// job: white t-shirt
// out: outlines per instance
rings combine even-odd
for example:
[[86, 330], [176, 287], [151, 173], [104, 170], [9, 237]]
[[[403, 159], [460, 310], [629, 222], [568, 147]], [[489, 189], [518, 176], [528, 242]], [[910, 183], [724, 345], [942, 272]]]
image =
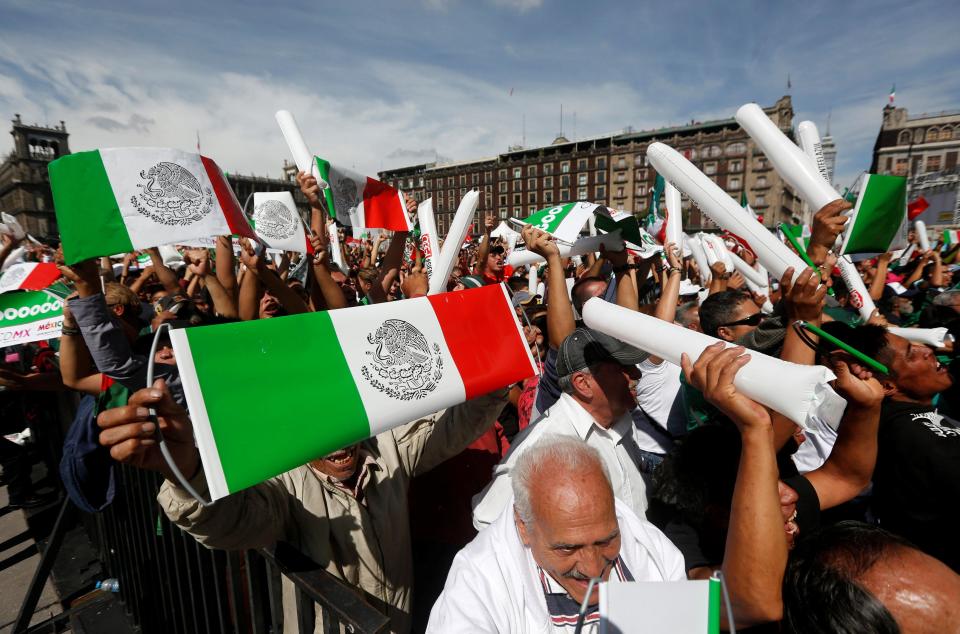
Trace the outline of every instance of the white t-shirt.
[[[681, 368], [667, 361], [655, 365], [648, 359], [637, 365], [642, 374], [636, 389], [638, 406], [657, 424], [674, 436], [684, 434], [687, 423], [681, 391]], [[671, 448], [669, 443], [664, 443], [664, 435], [648, 434], [656, 448], [640, 447], [646, 450], [666, 453]]]

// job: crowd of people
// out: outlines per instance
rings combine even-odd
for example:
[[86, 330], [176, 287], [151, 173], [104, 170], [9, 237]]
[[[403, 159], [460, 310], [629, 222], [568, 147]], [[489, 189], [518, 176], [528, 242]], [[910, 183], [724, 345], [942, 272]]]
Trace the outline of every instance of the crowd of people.
[[[158, 249], [66, 265], [58, 249], [4, 238], [0, 261], [55, 261], [73, 293], [65, 303], [61, 338], [9, 349], [0, 373], [5, 433], [42, 424], [23, 404], [45, 391], [72, 392], [85, 397], [67, 439], [71, 447], [60, 470], [72, 501], [94, 513], [110, 504], [109, 472], [111, 460], [165, 475], [156, 500], [171, 521], [209, 548], [248, 549], [288, 541], [389, 617], [393, 632], [573, 632], [584, 604], [583, 632], [595, 632], [599, 622], [598, 589], [589, 582], [701, 580], [721, 572], [730, 601], [723, 614], [741, 631], [815, 633], [960, 632], [960, 542], [952, 538], [960, 516], [960, 369], [950, 336], [938, 350], [892, 333], [889, 327], [944, 327], [960, 338], [960, 294], [952, 278], [959, 244], [865, 258], [855, 264], [878, 310], [866, 321], [860, 318], [859, 300], [841, 279], [833, 249], [850, 205], [840, 200], [815, 213], [807, 254], [814, 266], [770, 281], [768, 297], [749, 290], [743, 277], [716, 262], [708, 273], [677, 243], [646, 259], [626, 248], [566, 259], [550, 235], [528, 224], [521, 231], [523, 247], [543, 258], [535, 273], [505, 264], [513, 243], [491, 237], [498, 221], [489, 214], [475, 239], [464, 244], [446, 290], [505, 283], [540, 374], [354, 444], [207, 506], [182, 487], [159, 450], [158, 424], [178, 469], [201, 496], [208, 491], [169, 334], [150, 352], [160, 324], [188, 328], [410, 299], [428, 294], [428, 279], [412, 233], [354, 239], [340, 227], [339, 247], [332, 246], [321, 189], [315, 178], [301, 172], [297, 181], [311, 205], [311, 254], [269, 253], [247, 239], [217, 238], [215, 249], [181, 249], [174, 263]], [[733, 379], [757, 352], [797, 364], [829, 366], [837, 377], [831, 386], [847, 402], [839, 425], [816, 419], [808, 430], [742, 394]], [[583, 306], [595, 297], [713, 337], [719, 342], [678, 366], [583, 324]], [[13, 507], [39, 506], [22, 445], [0, 437], [5, 478]], [[813, 324], [887, 367], [885, 374], [831, 343], [792, 327], [798, 321]], [[748, 246], [730, 240], [726, 246], [754, 267], [757, 258]], [[292, 593], [284, 592], [285, 620], [294, 625]]]

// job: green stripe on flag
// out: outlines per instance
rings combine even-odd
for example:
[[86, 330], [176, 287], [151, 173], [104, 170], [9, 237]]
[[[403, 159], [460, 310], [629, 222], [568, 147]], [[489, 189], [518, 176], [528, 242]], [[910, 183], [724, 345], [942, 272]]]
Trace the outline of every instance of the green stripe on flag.
[[369, 420], [329, 316], [325, 311], [255, 321], [190, 329], [186, 331], [197, 376], [228, 490], [234, 492], [370, 437]]
[[903, 225], [906, 212], [906, 181], [904, 177], [870, 174], [865, 177], [842, 248], [842, 254], [885, 252], [891, 245]]
[[709, 601], [708, 624], [708, 634], [720, 634], [721, 607], [721, 580], [712, 578], [709, 581]]
[[57, 221], [61, 236], [65, 262], [71, 264], [93, 257], [133, 251], [133, 247], [128, 234], [113, 191], [98, 150], [76, 153], [62, 157], [50, 163], [48, 168]]
[[334, 198], [329, 179], [330, 163], [327, 161], [318, 157], [315, 157], [316, 164], [318, 169], [319, 175], [327, 185], [322, 191], [325, 199], [328, 213], [332, 219], [336, 219], [336, 210], [334, 204]]

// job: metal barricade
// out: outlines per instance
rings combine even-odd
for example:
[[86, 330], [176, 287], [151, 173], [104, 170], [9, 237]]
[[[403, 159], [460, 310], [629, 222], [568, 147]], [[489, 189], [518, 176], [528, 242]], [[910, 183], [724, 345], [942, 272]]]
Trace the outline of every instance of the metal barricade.
[[271, 550], [236, 552], [206, 549], [167, 519], [155, 499], [162, 480], [158, 474], [118, 465], [115, 501], [107, 511], [97, 515], [92, 537], [106, 571], [119, 580], [120, 597], [134, 623], [146, 634], [181, 632], [185, 634], [270, 634], [284, 631], [280, 576], [286, 576], [294, 585], [296, 598], [297, 632], [313, 633], [316, 614], [320, 613], [321, 632], [379, 633], [389, 631], [389, 618], [364, 601], [358, 592], [327, 572], [288, 544], [279, 544]]

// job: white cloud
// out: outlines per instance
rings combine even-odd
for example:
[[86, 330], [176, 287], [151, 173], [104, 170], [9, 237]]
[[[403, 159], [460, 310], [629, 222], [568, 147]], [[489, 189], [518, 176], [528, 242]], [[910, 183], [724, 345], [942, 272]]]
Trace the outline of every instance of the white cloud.
[[497, 6], [514, 10], [523, 13], [531, 10], [540, 8], [543, 4], [543, 0], [492, 0], [494, 5]]

